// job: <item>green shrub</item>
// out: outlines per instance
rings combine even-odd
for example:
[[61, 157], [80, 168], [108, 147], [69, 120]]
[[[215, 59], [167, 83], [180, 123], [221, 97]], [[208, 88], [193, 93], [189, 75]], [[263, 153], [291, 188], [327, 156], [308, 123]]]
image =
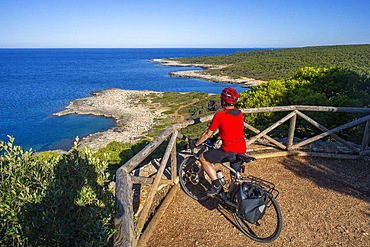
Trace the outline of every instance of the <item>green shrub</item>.
[[71, 151], [62, 155], [44, 155], [40, 158], [29, 151], [24, 151], [21, 147], [13, 145], [15, 139], [10, 137], [7, 143], [0, 141], [0, 201], [0, 225], [0, 246], [102, 246], [111, 245], [114, 232], [113, 218], [114, 214], [114, 201], [111, 190], [107, 185], [109, 175], [106, 171], [108, 163], [93, 156], [88, 149], [81, 151], [77, 149], [77, 142]]

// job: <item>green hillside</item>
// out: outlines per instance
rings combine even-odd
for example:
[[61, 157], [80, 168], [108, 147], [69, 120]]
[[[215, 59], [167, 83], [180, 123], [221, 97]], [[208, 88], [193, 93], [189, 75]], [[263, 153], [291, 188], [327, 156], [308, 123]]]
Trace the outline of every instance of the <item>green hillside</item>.
[[221, 75], [227, 75], [234, 78], [247, 77], [266, 81], [276, 79], [286, 79], [294, 76], [298, 69], [304, 67], [324, 67], [328, 68], [333, 66], [344, 69], [349, 69], [360, 74], [365, 74], [370, 75], [370, 64], [369, 60], [370, 54], [370, 44], [352, 45], [324, 46], [278, 49], [264, 50], [255, 50], [247, 52], [239, 52], [231, 55], [223, 56], [213, 56], [190, 58], [179, 58], [173, 59], [185, 63], [192, 63], [215, 64], [215, 65], [226, 64], [231, 65], [222, 69], [205, 70], [205, 73]]

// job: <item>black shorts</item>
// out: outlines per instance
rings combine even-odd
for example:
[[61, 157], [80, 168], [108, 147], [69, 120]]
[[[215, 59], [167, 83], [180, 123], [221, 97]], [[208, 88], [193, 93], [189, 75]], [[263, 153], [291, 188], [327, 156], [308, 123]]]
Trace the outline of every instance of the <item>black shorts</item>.
[[205, 160], [211, 163], [215, 163], [230, 162], [234, 161], [236, 158], [236, 154], [232, 152], [227, 152], [223, 150], [221, 148], [219, 149], [210, 149], [207, 151], [203, 153]]

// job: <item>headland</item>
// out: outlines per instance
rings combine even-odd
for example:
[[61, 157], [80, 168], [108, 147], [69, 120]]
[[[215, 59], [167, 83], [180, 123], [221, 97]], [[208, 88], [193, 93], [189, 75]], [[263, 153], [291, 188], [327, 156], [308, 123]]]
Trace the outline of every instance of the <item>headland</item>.
[[[242, 84], [243, 87], [255, 87], [259, 85], [264, 82], [264, 81], [251, 78], [243, 77], [236, 79], [228, 76], [216, 75], [207, 74], [204, 70], [187, 70], [189, 71], [184, 71], [170, 72], [169, 75], [175, 77], [194, 78], [220, 83]], [[159, 62], [163, 66], [186, 67], [197, 67], [205, 69], [219, 69], [229, 66], [227, 65], [221, 65], [199, 64], [188, 64], [179, 62], [174, 60], [166, 59], [153, 59], [152, 62]]]
[[[82, 98], [74, 100], [63, 111], [53, 114], [56, 116], [61, 116], [71, 114], [80, 114], [102, 116], [116, 119], [116, 125], [108, 130], [91, 134], [83, 138], [80, 142], [80, 146], [83, 147], [88, 146], [92, 151], [96, 151], [100, 148], [105, 146], [113, 141], [124, 142], [134, 142], [145, 134], [155, 123], [155, 119], [161, 118], [163, 109], [159, 106], [155, 107], [151, 104], [149, 94], [160, 94], [159, 92], [144, 90], [125, 90], [114, 88], [92, 92], [91, 91], [92, 97]], [[144, 98], [146, 100], [140, 100]]]

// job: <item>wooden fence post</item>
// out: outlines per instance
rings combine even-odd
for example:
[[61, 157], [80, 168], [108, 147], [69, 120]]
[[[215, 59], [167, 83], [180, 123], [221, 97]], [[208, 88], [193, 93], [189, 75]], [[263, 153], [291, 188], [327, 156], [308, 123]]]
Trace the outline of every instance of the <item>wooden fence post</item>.
[[291, 118], [290, 122], [288, 136], [287, 147], [288, 151], [289, 149], [292, 145], [293, 144], [295, 129], [297, 116], [296, 114]]
[[132, 186], [131, 177], [124, 168], [125, 167], [120, 167], [116, 173], [116, 201], [117, 213], [115, 219], [115, 227], [116, 231], [114, 238], [114, 247], [123, 247], [130, 246], [134, 247], [136, 245], [134, 225], [134, 219], [132, 195]]
[[171, 157], [170, 161], [171, 165], [171, 181], [174, 182], [175, 182], [175, 181], [177, 177], [177, 158], [176, 143], [173, 147], [173, 149], [171, 151]]

